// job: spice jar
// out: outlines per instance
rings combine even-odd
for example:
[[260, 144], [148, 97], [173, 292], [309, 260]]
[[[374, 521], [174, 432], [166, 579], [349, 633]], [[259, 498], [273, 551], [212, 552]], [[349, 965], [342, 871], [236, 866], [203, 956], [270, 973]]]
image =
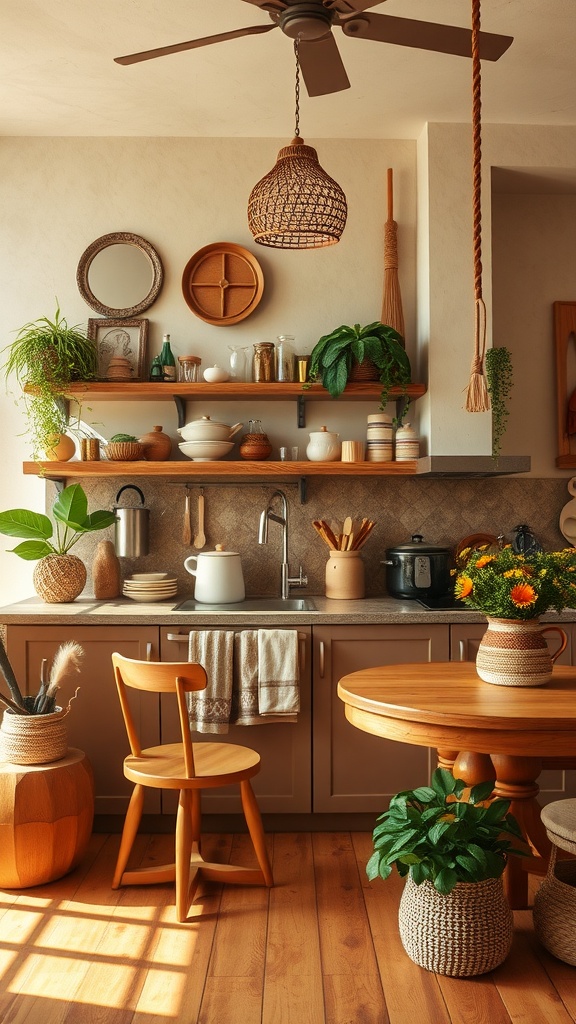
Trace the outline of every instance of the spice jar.
[[293, 382], [295, 377], [294, 352], [294, 336], [286, 335], [280, 335], [277, 339], [275, 350], [275, 363], [276, 381], [283, 382]]
[[253, 344], [254, 353], [253, 356], [253, 380], [256, 382], [270, 382], [274, 380], [274, 344], [269, 342], [262, 342]]
[[197, 356], [178, 356], [178, 381], [184, 383], [194, 383], [198, 382], [199, 376], [199, 369], [201, 362], [201, 358]]

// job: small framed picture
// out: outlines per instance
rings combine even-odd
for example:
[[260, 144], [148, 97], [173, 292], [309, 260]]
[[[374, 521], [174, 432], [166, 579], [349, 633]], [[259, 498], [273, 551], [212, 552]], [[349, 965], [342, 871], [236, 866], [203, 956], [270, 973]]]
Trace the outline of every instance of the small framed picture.
[[143, 377], [145, 361], [149, 321], [145, 319], [111, 319], [89, 318], [87, 336], [96, 343], [98, 358], [98, 377], [104, 380], [138, 380]]

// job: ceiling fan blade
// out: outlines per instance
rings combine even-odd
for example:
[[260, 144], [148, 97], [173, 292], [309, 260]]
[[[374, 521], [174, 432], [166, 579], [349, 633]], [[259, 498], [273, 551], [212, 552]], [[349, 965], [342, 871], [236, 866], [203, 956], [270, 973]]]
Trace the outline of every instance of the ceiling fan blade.
[[220, 34], [149, 50], [115, 58], [115, 62], [124, 65], [128, 65], [167, 55], [249, 35], [254, 35], [267, 32], [277, 27], [276, 24], [265, 24], [234, 30]]
[[[336, 19], [342, 28], [344, 34], [382, 42], [462, 56], [471, 57], [471, 29], [401, 18], [373, 13], [347, 19]], [[513, 42], [513, 37], [481, 32], [479, 38], [480, 57], [485, 60], [497, 61]]]
[[301, 39], [298, 52], [301, 71], [308, 93], [311, 97], [333, 93], [347, 89], [351, 86], [336, 43], [331, 32], [326, 36], [318, 40], [305, 42]]

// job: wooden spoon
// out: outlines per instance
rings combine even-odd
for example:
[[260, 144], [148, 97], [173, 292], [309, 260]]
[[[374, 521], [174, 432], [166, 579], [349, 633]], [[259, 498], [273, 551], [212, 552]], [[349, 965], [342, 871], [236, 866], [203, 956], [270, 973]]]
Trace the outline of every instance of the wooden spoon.
[[204, 531], [204, 494], [201, 492], [198, 499], [198, 527], [197, 532], [194, 538], [194, 547], [200, 549], [204, 547], [206, 543], [206, 537]]

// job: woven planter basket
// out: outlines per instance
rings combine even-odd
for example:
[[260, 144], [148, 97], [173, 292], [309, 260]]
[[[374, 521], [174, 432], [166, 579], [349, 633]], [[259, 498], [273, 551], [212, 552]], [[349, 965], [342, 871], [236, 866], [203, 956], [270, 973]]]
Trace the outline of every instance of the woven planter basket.
[[43, 715], [20, 715], [7, 708], [4, 712], [0, 728], [0, 759], [14, 764], [41, 764], [50, 763], [65, 757], [68, 749], [67, 729], [65, 719], [69, 710], [57, 707], [54, 713]]
[[557, 848], [552, 846], [547, 876], [535, 895], [534, 900], [533, 916], [535, 933], [542, 944], [551, 954], [566, 963], [576, 966], [576, 860], [557, 861]]
[[112, 461], [133, 461], [145, 459], [145, 444], [137, 442], [111, 442], [106, 445], [104, 450], [107, 458]]
[[[482, 680], [496, 685], [532, 687], [546, 684], [552, 677], [552, 669], [553, 663], [566, 646], [566, 634], [561, 627], [542, 625], [538, 618], [526, 620], [503, 619], [487, 616], [488, 628], [479, 645], [476, 661], [477, 672]], [[550, 632], [558, 633], [563, 640], [551, 656], [544, 634]]]
[[365, 359], [359, 364], [355, 359], [348, 378], [350, 382], [372, 382], [379, 381], [380, 377], [380, 372], [377, 366], [371, 360]]
[[33, 575], [33, 584], [39, 596], [48, 603], [65, 603], [73, 601], [82, 591], [86, 583], [87, 575], [85, 564], [76, 556], [68, 554], [64, 555], [52, 554], [44, 557], [36, 565]]
[[489, 879], [474, 883], [458, 883], [449, 895], [440, 894], [428, 880], [417, 886], [409, 875], [400, 901], [399, 916], [399, 930], [402, 943], [407, 954], [419, 966], [436, 973], [457, 977], [470, 977], [492, 970], [504, 961], [511, 947], [513, 930], [512, 912], [505, 898], [501, 878]]

